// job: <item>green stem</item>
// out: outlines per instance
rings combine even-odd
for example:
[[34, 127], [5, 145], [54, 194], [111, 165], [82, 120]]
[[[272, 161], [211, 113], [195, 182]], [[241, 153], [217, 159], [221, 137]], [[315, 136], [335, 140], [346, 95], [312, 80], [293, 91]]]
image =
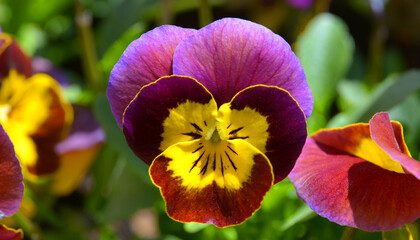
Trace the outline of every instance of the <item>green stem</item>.
[[382, 61], [384, 48], [385, 44], [386, 34], [386, 28], [384, 22], [384, 7], [382, 1], [378, 0], [369, 0], [369, 1], [373, 15], [373, 30], [370, 37], [369, 43], [368, 62], [369, 60], [368, 69], [368, 75], [370, 82], [371, 88], [375, 85], [381, 80], [382, 76], [381, 77], [382, 71]]
[[200, 0], [199, 13], [199, 21], [200, 27], [203, 27], [211, 23], [213, 18], [212, 13], [208, 0]]
[[161, 16], [159, 20], [159, 25], [172, 24], [173, 20], [172, 5], [172, 0], [161, 0]]
[[91, 15], [85, 10], [79, 0], [74, 0], [76, 15], [76, 24], [81, 45], [82, 51], [82, 58], [83, 66], [87, 80], [95, 93], [101, 92], [103, 87], [101, 80], [102, 78], [97, 58], [95, 45], [94, 43], [92, 29], [91, 30], [92, 19]]
[[341, 237], [340, 236], [340, 240], [353, 240], [355, 235], [357, 231], [357, 229], [355, 228], [349, 227], [345, 227], [345, 228]]

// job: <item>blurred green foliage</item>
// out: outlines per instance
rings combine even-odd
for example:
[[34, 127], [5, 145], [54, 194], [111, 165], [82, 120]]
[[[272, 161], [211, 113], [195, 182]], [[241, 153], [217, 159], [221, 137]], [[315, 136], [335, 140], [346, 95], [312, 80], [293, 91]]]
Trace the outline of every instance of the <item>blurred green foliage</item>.
[[[0, 0], [0, 25], [3, 31], [15, 35], [24, 50], [31, 56], [42, 56], [64, 71], [75, 85], [67, 89], [70, 100], [91, 107], [107, 136], [107, 141], [88, 175], [80, 188], [70, 196], [54, 199], [49, 198], [33, 199], [40, 213], [33, 221], [42, 235], [40, 239], [166, 239], [224, 239], [229, 240], [264, 239], [338, 239], [345, 228], [316, 215], [297, 195], [292, 185], [288, 179], [274, 186], [266, 196], [260, 210], [244, 223], [238, 226], [219, 229], [213, 226], [193, 223], [184, 224], [172, 220], [166, 214], [163, 200], [148, 176], [148, 166], [136, 157], [128, 146], [110, 111], [109, 104], [104, 92], [107, 84], [110, 71], [130, 42], [136, 39], [143, 33], [163, 23], [198, 28], [200, 0], [157, 1], [153, 0], [86, 0], [80, 1], [88, 18], [95, 48], [93, 54], [97, 55], [102, 87], [99, 92], [92, 89], [82, 65], [82, 39], [78, 30], [74, 0]], [[398, 20], [402, 7], [419, 9], [419, 3], [415, 0], [400, 1], [396, 0], [380, 1], [388, 7], [378, 16], [372, 12], [368, 1], [357, 0], [345, 1], [318, 0], [312, 8], [305, 10], [294, 9], [281, 0], [215, 0], [209, 2], [214, 18], [233, 16], [269, 24], [273, 31], [284, 37], [293, 47], [303, 66], [315, 100], [314, 114], [308, 119], [309, 133], [325, 127], [336, 127], [360, 121], [366, 122], [378, 111], [389, 111], [391, 119], [398, 120], [403, 124], [406, 142], [414, 158], [420, 159], [420, 70], [420, 52], [419, 29], [405, 23], [413, 16]], [[377, 84], [369, 81], [371, 40], [376, 36], [374, 30], [378, 25], [389, 30], [389, 35], [381, 36], [384, 46], [380, 54], [382, 67], [376, 76], [383, 76]], [[403, 228], [387, 233], [357, 231], [355, 239], [407, 239], [407, 231]], [[157, 228], [150, 234], [136, 232], [140, 227], [134, 224], [135, 217], [142, 218], [139, 210], [153, 208], [157, 218], [145, 218]], [[408, 225], [414, 237], [419, 237], [419, 222]], [[395, 28], [399, 23], [403, 27], [404, 33]], [[37, 239], [28, 233], [24, 239]]]

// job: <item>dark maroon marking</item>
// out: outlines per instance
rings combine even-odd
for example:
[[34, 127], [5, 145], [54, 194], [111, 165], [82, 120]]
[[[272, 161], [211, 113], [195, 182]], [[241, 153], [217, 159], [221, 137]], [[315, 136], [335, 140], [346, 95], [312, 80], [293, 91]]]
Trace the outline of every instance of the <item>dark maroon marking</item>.
[[193, 153], [197, 152], [198, 151], [204, 147], [204, 145], [201, 146], [197, 148], [197, 149], [192, 152]]
[[192, 139], [198, 139], [202, 137], [203, 136], [197, 133], [191, 132], [189, 133], [182, 133], [182, 135], [190, 136], [194, 138]]
[[206, 120], [205, 122], [204, 120], [204, 125], [207, 126]]
[[231, 127], [232, 123], [230, 123], [227, 128], [228, 129]]
[[210, 157], [210, 154], [208, 154], [205, 166], [202, 168], [199, 174], [205, 175], [205, 174], [207, 170], [208, 165]]
[[216, 169], [216, 152], [214, 153], [213, 166], [213, 171], [217, 170]]
[[198, 159], [194, 161], [193, 165], [189, 171], [190, 173], [192, 170], [197, 164], [204, 154], [205, 152], [204, 150], [203, 152], [199, 157]]
[[224, 175], [224, 167], [222, 158], [222, 154], [220, 154], [221, 169], [222, 175], [223, 177]]
[[238, 153], [229, 146], [227, 146], [234, 154], [238, 155]]
[[226, 151], [225, 152], [225, 153], [233, 167], [236, 172], [237, 168], [230, 157]]
[[234, 134], [243, 129], [245, 127], [240, 127], [236, 129], [235, 129], [230, 132], [229, 131], [229, 135]]
[[241, 137], [238, 136], [234, 137], [230, 137], [229, 140], [240, 139], [248, 139], [249, 137], [250, 136]]
[[194, 123], [190, 123], [191, 125], [199, 131], [202, 132], [203, 131], [198, 125]]

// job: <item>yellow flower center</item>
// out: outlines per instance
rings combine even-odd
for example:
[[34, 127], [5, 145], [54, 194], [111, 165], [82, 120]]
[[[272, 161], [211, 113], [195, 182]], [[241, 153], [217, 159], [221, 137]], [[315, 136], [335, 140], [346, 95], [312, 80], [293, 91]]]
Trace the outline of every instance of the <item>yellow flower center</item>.
[[201, 104], [194, 102], [186, 102], [179, 105], [175, 108], [169, 110], [169, 115], [163, 123], [164, 129], [160, 149], [164, 151], [163, 156], [172, 159], [167, 168], [172, 171], [174, 177], [182, 179], [182, 185], [188, 188], [202, 188], [214, 182], [222, 188], [237, 189], [242, 188], [242, 183], [246, 182], [250, 176], [254, 161], [254, 156], [265, 152], [265, 146], [268, 136], [268, 125], [266, 117], [249, 107], [242, 110], [232, 110], [229, 104], [223, 104], [218, 110], [215, 102], [211, 101], [207, 104]]

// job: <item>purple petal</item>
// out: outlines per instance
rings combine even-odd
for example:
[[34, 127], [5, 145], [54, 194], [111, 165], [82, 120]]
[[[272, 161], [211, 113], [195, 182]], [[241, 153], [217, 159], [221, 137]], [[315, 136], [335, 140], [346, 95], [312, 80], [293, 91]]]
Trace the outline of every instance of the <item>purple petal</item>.
[[8, 136], [0, 125], [0, 218], [13, 215], [19, 208], [23, 195], [23, 191], [24, 187], [22, 181], [23, 179], [20, 165], [18, 160], [15, 155], [14, 147], [10, 140]]
[[247, 87], [258, 84], [273, 85], [287, 90], [297, 101], [307, 117], [312, 113], [313, 99], [301, 64], [287, 43], [278, 35], [261, 25], [244, 20], [231, 18], [223, 18], [201, 29], [195, 34], [183, 40], [175, 51], [173, 65], [173, 74], [190, 76], [196, 79], [206, 87], [214, 96], [219, 106], [230, 101], [235, 94]]
[[[395, 160], [399, 162], [405, 169], [407, 171], [414, 175], [418, 179], [420, 180], [420, 162], [415, 160], [405, 153], [403, 153], [401, 148], [394, 133], [393, 125], [391, 122], [387, 113], [378, 113], [370, 120], [370, 128], [372, 139], [386, 152]], [[395, 133], [401, 140], [402, 132], [402, 128], [399, 128], [399, 131]]]
[[124, 110], [129, 103], [135, 96], [141, 87], [154, 81], [163, 76], [171, 75], [172, 69], [172, 60], [175, 49], [181, 40], [195, 32], [193, 29], [186, 29], [174, 26], [161, 26], [142, 35], [128, 46], [119, 60], [112, 70], [107, 91], [107, 95], [110, 103], [111, 109], [117, 122], [119, 127], [122, 127], [122, 117]]

